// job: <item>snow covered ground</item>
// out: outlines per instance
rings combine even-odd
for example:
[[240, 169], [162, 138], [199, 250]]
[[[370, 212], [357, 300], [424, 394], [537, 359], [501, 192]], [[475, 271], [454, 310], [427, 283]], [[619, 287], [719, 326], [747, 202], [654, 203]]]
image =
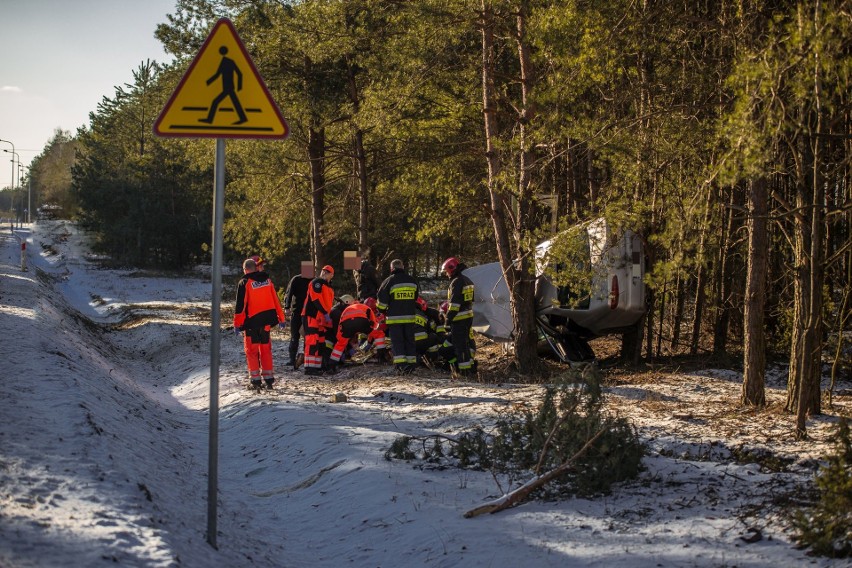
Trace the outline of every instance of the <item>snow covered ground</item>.
[[[245, 373], [240, 341], [223, 332], [220, 383], [217, 551], [206, 542], [207, 510], [210, 283], [202, 278], [98, 269], [73, 225], [61, 221], [34, 225], [13, 236], [6, 227], [0, 237], [0, 327], [3, 331], [0, 385], [0, 567], [182, 566], [355, 567], [488, 567], [851, 566], [851, 562], [811, 558], [793, 545], [781, 514], [809, 484], [838, 413], [850, 414], [849, 382], [841, 384], [836, 406], [809, 423], [810, 443], [792, 441], [792, 418], [775, 411], [757, 413], [736, 409], [740, 377], [729, 372], [653, 373], [608, 377], [608, 403], [635, 423], [649, 449], [642, 477], [601, 498], [527, 503], [497, 514], [465, 519], [463, 513], [501, 494], [490, 472], [427, 469], [418, 464], [384, 460], [384, 452], [399, 434], [455, 433], [474, 424], [488, 424], [500, 410], [540, 395], [540, 387], [521, 384], [450, 383], [444, 375], [424, 371], [413, 377], [397, 378], [386, 367], [362, 367], [329, 380], [279, 372], [282, 383], [274, 395], [252, 396], [239, 385]], [[771, 405], [783, 399], [783, 380], [775, 378], [768, 385]], [[276, 362], [285, 360], [286, 338], [273, 335]], [[29, 271], [21, 272], [19, 237], [27, 240]], [[347, 394], [348, 402], [330, 402], [338, 391]]]

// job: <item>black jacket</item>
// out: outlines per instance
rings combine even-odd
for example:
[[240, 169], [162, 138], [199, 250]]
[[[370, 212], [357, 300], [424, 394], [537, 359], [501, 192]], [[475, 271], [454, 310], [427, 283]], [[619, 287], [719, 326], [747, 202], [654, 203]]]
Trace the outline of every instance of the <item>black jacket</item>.
[[367, 259], [363, 259], [360, 270], [356, 270], [354, 275], [356, 286], [358, 299], [362, 301], [369, 297], [376, 297], [380, 283], [376, 269]]
[[467, 268], [465, 264], [460, 264], [451, 279], [448, 291], [448, 296], [449, 306], [446, 317], [447, 323], [473, 318], [474, 284], [468, 277], [463, 274], [463, 270]]
[[414, 323], [415, 315], [419, 310], [416, 300], [419, 295], [419, 286], [416, 279], [408, 274], [404, 269], [400, 268], [392, 271], [391, 275], [383, 282], [379, 288], [377, 296], [377, 309], [386, 313], [386, 323], [390, 325], [395, 324]]
[[258, 310], [255, 305], [249, 306], [249, 296], [246, 289], [253, 282], [271, 286], [274, 296], [274, 288], [267, 273], [261, 270], [244, 275], [238, 283], [235, 307], [235, 328], [241, 322], [240, 327], [245, 330], [258, 329], [268, 326], [275, 326], [279, 321], [278, 311], [276, 308], [278, 301], [276, 297], [273, 302], [265, 294], [260, 297], [268, 303], [265, 308]]
[[294, 315], [300, 315], [303, 308], [307, 295], [308, 287], [312, 279], [304, 277], [300, 275], [296, 275], [289, 282], [285, 293], [283, 310], [291, 310]]

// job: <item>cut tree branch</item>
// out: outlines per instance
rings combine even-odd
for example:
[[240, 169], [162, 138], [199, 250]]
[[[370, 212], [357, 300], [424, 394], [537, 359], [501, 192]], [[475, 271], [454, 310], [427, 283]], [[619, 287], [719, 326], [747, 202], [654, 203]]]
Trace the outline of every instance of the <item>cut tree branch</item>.
[[600, 430], [573, 456], [554, 469], [542, 475], [535, 477], [517, 489], [494, 500], [464, 513], [464, 518], [472, 518], [485, 513], [492, 514], [512, 507], [524, 501], [533, 491], [570, 470], [578, 459], [585, 453], [604, 432], [605, 428]]

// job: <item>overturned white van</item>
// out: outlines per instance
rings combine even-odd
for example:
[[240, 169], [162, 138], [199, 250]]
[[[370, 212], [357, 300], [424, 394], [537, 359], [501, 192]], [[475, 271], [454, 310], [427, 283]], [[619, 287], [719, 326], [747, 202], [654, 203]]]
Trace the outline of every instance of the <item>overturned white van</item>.
[[[644, 282], [645, 258], [642, 240], [630, 230], [614, 230], [601, 218], [573, 231], [573, 239], [581, 236], [580, 248], [584, 251], [580, 269], [585, 275], [581, 282], [560, 283], [560, 272], [569, 273], [565, 263], [577, 266], [576, 254], [570, 261], [562, 257], [558, 241], [566, 232], [538, 245], [536, 251], [536, 289], [537, 321], [542, 341], [564, 362], [586, 362], [594, 359], [594, 354], [586, 341], [590, 338], [635, 331], [645, 313], [645, 291]], [[508, 287], [499, 262], [470, 267], [464, 272], [474, 283], [476, 289], [474, 309], [474, 330], [496, 341], [511, 342], [514, 335]]]

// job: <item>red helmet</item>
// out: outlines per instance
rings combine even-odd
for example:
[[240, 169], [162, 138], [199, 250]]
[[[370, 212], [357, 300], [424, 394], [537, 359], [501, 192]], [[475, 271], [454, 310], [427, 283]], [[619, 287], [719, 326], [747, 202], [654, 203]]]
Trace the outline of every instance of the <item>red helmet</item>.
[[258, 255], [253, 255], [249, 257], [249, 258], [254, 261], [257, 268], [260, 269], [265, 265], [265, 261]]
[[419, 307], [422, 311], [426, 311], [426, 310], [428, 306], [427, 302], [421, 297], [417, 296], [416, 302]]
[[372, 297], [369, 297], [364, 300], [364, 304], [371, 308], [371, 309], [375, 311], [377, 302], [376, 303], [376, 298]]
[[456, 270], [460, 263], [456, 257], [449, 257], [443, 262], [441, 269], [442, 272], [446, 272], [452, 275]]
[[446, 301], [441, 302], [440, 307], [440, 312], [444, 314], [446, 314], [448, 310], [449, 306], [449, 302], [445, 300]]
[[334, 275], [334, 269], [333, 267], [329, 265], [326, 265], [322, 267], [322, 271], [323, 271], [330, 273], [333, 277]]

